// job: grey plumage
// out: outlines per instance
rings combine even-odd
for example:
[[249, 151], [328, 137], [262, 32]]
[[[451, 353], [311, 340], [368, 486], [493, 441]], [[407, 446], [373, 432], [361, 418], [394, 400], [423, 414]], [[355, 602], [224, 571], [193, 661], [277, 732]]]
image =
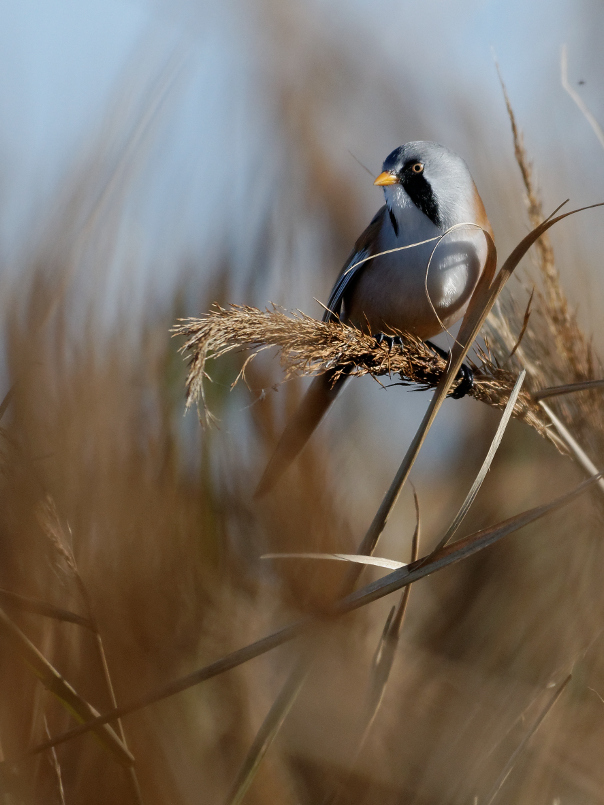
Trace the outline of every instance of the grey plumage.
[[[391, 153], [384, 162], [382, 175], [375, 181], [384, 187], [385, 203], [358, 240], [336, 281], [328, 302], [324, 320], [339, 318], [373, 334], [407, 330], [425, 341], [456, 322], [463, 314], [485, 263], [487, 247], [483, 229], [493, 235], [481, 200], [465, 162], [451, 151], [436, 143], [419, 141], [405, 144]], [[256, 493], [259, 497], [269, 490], [301, 449], [343, 385], [343, 378], [332, 388], [332, 372], [315, 378], [295, 417], [288, 425], [262, 477]], [[438, 238], [452, 227], [456, 227], [439, 242]]]

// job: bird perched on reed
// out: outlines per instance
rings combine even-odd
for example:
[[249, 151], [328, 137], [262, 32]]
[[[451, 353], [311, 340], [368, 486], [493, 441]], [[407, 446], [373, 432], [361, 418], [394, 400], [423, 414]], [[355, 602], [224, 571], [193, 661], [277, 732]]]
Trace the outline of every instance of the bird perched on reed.
[[[492, 238], [492, 231], [481, 199], [465, 162], [450, 150], [434, 142], [414, 141], [395, 149], [386, 159], [374, 184], [384, 188], [385, 203], [355, 244], [336, 281], [327, 304], [323, 321], [338, 320], [352, 324], [374, 336], [390, 348], [395, 344], [397, 331], [411, 333], [425, 341], [446, 329], [462, 317], [486, 262], [487, 252], [486, 231]], [[315, 378], [295, 415], [286, 428], [257, 488], [256, 497], [266, 494], [302, 448], [346, 381], [345, 373], [334, 382], [335, 371], [331, 370]], [[471, 370], [464, 366], [460, 383], [452, 396], [461, 397], [473, 385]]]

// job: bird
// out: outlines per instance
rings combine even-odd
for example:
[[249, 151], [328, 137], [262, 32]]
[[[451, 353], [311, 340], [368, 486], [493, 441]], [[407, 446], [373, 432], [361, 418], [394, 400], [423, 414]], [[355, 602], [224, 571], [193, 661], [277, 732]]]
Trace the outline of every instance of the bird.
[[[397, 331], [408, 332], [425, 341], [442, 357], [448, 354], [428, 340], [447, 329], [462, 317], [486, 262], [488, 248], [485, 232], [492, 238], [493, 234], [484, 206], [465, 161], [449, 149], [435, 142], [414, 140], [394, 149], [386, 158], [374, 185], [383, 188], [385, 202], [356, 242], [336, 280], [322, 320], [348, 323], [375, 337], [380, 344], [385, 338], [392, 349]], [[314, 379], [293, 418], [288, 424], [262, 476], [255, 493], [257, 499], [269, 492], [303, 447], [347, 380], [347, 374], [342, 374], [334, 381], [336, 370], [332, 368]], [[473, 380], [469, 367], [464, 367], [462, 381], [452, 396], [461, 396], [471, 387]]]

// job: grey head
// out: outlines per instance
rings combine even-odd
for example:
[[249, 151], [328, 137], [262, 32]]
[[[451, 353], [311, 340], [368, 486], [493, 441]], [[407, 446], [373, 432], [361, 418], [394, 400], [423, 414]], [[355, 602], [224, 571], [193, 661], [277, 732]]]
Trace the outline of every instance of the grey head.
[[470, 222], [482, 223], [478, 220], [484, 215], [484, 210], [467, 165], [462, 158], [438, 143], [427, 141], [412, 141], [393, 150], [383, 163], [383, 172], [374, 183], [383, 187], [389, 211], [396, 215], [397, 210], [412, 203], [418, 208], [439, 228], [444, 231], [455, 224]]

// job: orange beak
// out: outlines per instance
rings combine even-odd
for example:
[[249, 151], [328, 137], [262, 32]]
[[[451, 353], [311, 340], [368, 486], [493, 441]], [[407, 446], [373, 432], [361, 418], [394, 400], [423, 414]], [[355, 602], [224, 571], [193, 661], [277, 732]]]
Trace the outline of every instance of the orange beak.
[[398, 177], [388, 171], [384, 171], [374, 180], [374, 185], [379, 186], [389, 186], [399, 182]]

